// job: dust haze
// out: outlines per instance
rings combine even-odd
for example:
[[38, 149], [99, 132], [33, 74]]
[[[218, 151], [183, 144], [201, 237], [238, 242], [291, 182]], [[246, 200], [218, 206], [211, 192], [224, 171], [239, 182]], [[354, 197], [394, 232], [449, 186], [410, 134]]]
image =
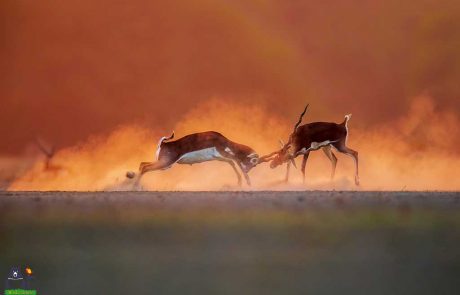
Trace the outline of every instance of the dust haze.
[[[354, 127], [352, 118], [349, 125], [348, 145], [358, 150], [360, 155], [360, 172], [362, 185], [358, 189], [369, 190], [458, 190], [459, 185], [453, 173], [460, 163], [457, 154], [452, 152], [451, 147], [459, 143], [458, 137], [449, 137], [450, 130], [454, 130], [460, 121], [453, 112], [437, 113], [430, 97], [422, 96], [415, 99], [407, 113], [390, 125], [375, 126], [371, 131]], [[141, 161], [153, 161], [158, 138], [172, 130], [154, 130], [132, 125], [118, 128], [109, 135], [92, 138], [78, 146], [61, 150], [53, 159], [54, 169], [43, 170], [43, 163], [38, 162], [24, 175], [15, 180], [8, 189], [12, 190], [134, 190], [133, 181], [125, 178], [126, 170], [136, 170]], [[256, 105], [251, 106], [230, 104], [216, 98], [186, 113], [174, 127], [177, 137], [209, 129], [218, 130], [234, 141], [246, 143], [262, 154], [277, 150], [277, 138], [286, 140], [293, 124]], [[271, 170], [266, 163], [255, 167], [250, 173], [253, 183], [253, 187], [242, 187], [246, 189], [294, 190], [301, 189], [357, 189], [353, 183], [353, 161], [348, 157], [338, 153], [339, 159], [335, 181], [329, 179], [331, 168], [328, 159], [320, 152], [313, 152], [307, 165], [307, 183], [303, 185], [300, 171], [292, 170], [289, 184], [283, 183], [285, 167]], [[143, 188], [149, 190], [225, 190], [240, 189], [236, 184], [236, 177], [231, 167], [223, 162], [209, 162], [195, 165], [175, 165], [169, 170], [146, 173], [142, 181]], [[342, 116], [335, 121], [342, 121]]]

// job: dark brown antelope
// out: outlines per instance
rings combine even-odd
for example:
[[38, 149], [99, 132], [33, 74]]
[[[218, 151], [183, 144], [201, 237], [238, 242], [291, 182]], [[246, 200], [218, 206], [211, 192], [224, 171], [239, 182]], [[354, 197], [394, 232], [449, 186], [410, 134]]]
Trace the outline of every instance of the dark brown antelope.
[[355, 163], [355, 184], [359, 186], [358, 161], [358, 152], [347, 147], [348, 128], [347, 124], [352, 114], [346, 115], [344, 121], [340, 124], [325, 122], [315, 122], [299, 126], [308, 107], [307, 105], [302, 113], [291, 134], [287, 143], [279, 150], [260, 158], [259, 163], [271, 161], [270, 166], [272, 169], [286, 162], [288, 163], [287, 167], [286, 180], [287, 181], [291, 162], [295, 166], [294, 159], [303, 154], [303, 159], [301, 169], [305, 183], [305, 170], [306, 164], [310, 151], [315, 151], [321, 148], [332, 163], [332, 169], [331, 178], [334, 177], [337, 160], [336, 156], [332, 153], [331, 148], [335, 148], [338, 151], [352, 157]]
[[[215, 160], [225, 162], [231, 165], [237, 176], [239, 186], [242, 183], [241, 176], [236, 166], [242, 171], [248, 185], [251, 185], [250, 179], [248, 173], [252, 168], [258, 164], [259, 156], [252, 148], [232, 141], [228, 139], [218, 132], [210, 131], [206, 132], [191, 134], [174, 141], [168, 141], [174, 138], [174, 132], [168, 137], [162, 137], [159, 142], [156, 153], [157, 162], [141, 162], [137, 182], [139, 182], [142, 175], [150, 171], [169, 169], [174, 163], [183, 164], [192, 164]], [[129, 172], [125, 175], [129, 178], [133, 178], [137, 175], [133, 172]]]

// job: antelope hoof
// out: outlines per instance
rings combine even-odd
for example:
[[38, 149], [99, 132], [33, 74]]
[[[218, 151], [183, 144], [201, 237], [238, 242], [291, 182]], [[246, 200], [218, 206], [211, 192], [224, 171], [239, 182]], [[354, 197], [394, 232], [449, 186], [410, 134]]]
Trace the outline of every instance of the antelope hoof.
[[132, 179], [135, 177], [136, 173], [132, 171], [128, 171], [126, 174], [126, 177]]
[[360, 181], [358, 176], [356, 176], [355, 179], [355, 183], [358, 187], [360, 185]]

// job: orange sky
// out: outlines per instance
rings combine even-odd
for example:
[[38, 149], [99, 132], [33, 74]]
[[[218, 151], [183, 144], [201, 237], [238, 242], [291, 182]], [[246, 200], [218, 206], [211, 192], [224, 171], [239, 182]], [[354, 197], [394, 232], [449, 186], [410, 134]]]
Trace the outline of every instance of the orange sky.
[[[0, 156], [22, 155], [30, 148], [36, 135], [61, 149], [74, 146], [96, 135], [107, 136], [120, 126], [140, 126], [156, 135], [169, 133], [174, 127], [179, 134], [186, 134], [185, 116], [198, 111], [210, 101], [221, 100], [241, 113], [246, 105], [257, 106], [263, 111], [264, 121], [274, 117], [279, 122], [279, 137], [297, 117], [306, 101], [312, 106], [305, 121], [340, 121], [345, 113], [353, 113], [353, 124], [360, 136], [370, 136], [383, 129], [378, 138], [393, 137], [407, 145], [407, 150], [425, 151], [436, 145], [438, 152], [456, 155], [460, 153], [460, 132], [457, 126], [460, 104], [460, 8], [458, 1], [444, 0], [396, 1], [343, 1], [339, 0], [319, 1], [229, 0], [153, 1], [25, 0], [2, 0], [0, 8]], [[411, 125], [409, 117], [420, 104], [436, 126], [425, 132], [420, 119]], [[195, 127], [224, 131], [219, 121], [204, 120]], [[251, 143], [264, 150], [271, 150], [276, 139]], [[245, 140], [250, 144], [250, 136], [238, 134], [236, 139]], [[365, 137], [358, 142], [357, 150], [367, 145]], [[225, 109], [216, 109], [222, 112], [218, 117], [226, 117]]]
[[222, 96], [237, 102], [256, 102], [265, 105], [278, 115], [289, 118], [296, 115], [306, 100], [315, 108], [310, 117], [317, 120], [334, 120], [338, 114], [349, 112], [356, 114], [358, 126], [367, 126], [395, 118], [406, 112], [412, 98], [428, 91], [441, 109], [460, 108], [460, 21], [460, 7], [457, 1], [435, 0], [407, 1], [281, 1], [210, 1], [121, 1], [55, 0], [2, 0], [0, 6], [0, 104], [0, 129], [3, 139], [0, 143], [0, 153], [15, 153], [26, 145], [37, 134], [60, 146], [69, 146], [93, 134], [110, 132], [117, 124], [140, 122], [169, 130], [181, 114], [211, 97]]

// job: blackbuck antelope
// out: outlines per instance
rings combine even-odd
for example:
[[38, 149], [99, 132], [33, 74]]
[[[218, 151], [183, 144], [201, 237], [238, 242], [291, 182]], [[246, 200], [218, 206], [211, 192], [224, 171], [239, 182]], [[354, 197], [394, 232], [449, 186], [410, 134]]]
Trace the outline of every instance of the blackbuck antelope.
[[348, 134], [348, 122], [351, 117], [351, 114], [346, 115], [344, 121], [340, 124], [325, 122], [315, 122], [299, 126], [308, 107], [307, 105], [302, 113], [291, 134], [287, 143], [283, 145], [281, 149], [260, 158], [259, 163], [271, 161], [270, 166], [273, 169], [287, 161], [287, 171], [285, 180], [287, 181], [291, 162], [295, 166], [294, 159], [303, 154], [303, 159], [301, 169], [303, 176], [303, 180], [305, 183], [305, 170], [306, 164], [310, 151], [315, 151], [321, 148], [330, 160], [332, 164], [331, 180], [334, 176], [337, 162], [336, 156], [331, 151], [332, 146], [338, 151], [347, 155], [353, 158], [355, 165], [355, 184], [359, 186], [358, 163], [358, 152], [349, 148], [346, 146]]
[[[139, 169], [139, 174], [137, 180], [138, 182], [144, 173], [151, 171], [169, 169], [174, 163], [183, 164], [192, 164], [215, 160], [225, 162], [231, 165], [237, 176], [239, 186], [242, 182], [241, 177], [236, 165], [241, 169], [248, 185], [251, 185], [250, 179], [248, 173], [252, 168], [258, 164], [259, 156], [252, 148], [232, 141], [228, 139], [218, 132], [210, 131], [206, 132], [191, 134], [174, 141], [168, 141], [174, 138], [174, 132], [168, 137], [162, 137], [159, 142], [156, 153], [157, 162], [141, 162]], [[133, 178], [137, 175], [133, 172], [129, 172], [125, 175], [129, 178]]]

